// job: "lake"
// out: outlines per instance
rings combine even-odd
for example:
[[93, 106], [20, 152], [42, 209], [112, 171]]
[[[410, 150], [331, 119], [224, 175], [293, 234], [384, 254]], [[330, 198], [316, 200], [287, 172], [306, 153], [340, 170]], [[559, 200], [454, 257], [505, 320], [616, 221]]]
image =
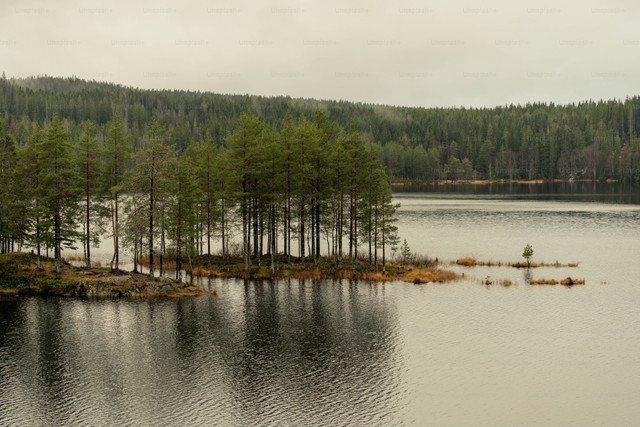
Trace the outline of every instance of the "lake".
[[[611, 185], [558, 184], [551, 186], [458, 186], [422, 188], [422, 192], [398, 192], [400, 236], [416, 251], [445, 263], [463, 257], [506, 262], [519, 261], [526, 242], [534, 247], [533, 261], [580, 263], [577, 268], [448, 267], [465, 274], [464, 280], [446, 284], [283, 281], [278, 283], [221, 279], [206, 280], [201, 285], [218, 289], [218, 296], [165, 300], [88, 300], [3, 297], [0, 303], [0, 424], [31, 425], [432, 425], [634, 425], [640, 417], [640, 207], [637, 189]], [[586, 280], [585, 286], [530, 286], [529, 279], [562, 279], [568, 276]], [[493, 281], [511, 280], [511, 287], [480, 284], [488, 277]]]

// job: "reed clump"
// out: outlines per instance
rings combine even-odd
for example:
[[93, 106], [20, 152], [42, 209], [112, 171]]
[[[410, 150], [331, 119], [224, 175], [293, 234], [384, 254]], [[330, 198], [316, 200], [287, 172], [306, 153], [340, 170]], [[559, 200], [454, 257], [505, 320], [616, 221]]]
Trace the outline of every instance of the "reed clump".
[[463, 258], [456, 260], [455, 264], [462, 266], [470, 267], [475, 266], [503, 266], [503, 262], [485, 261], [479, 261], [473, 258], [467, 257], [468, 258]]
[[[174, 256], [166, 255], [162, 257], [162, 268], [169, 270], [175, 270], [177, 263]], [[137, 263], [142, 266], [147, 267], [149, 266], [149, 261], [150, 259], [148, 255], [137, 258]], [[160, 264], [160, 255], [154, 255], [154, 267], [159, 270]], [[185, 257], [182, 262], [183, 268], [188, 267], [188, 261]]]
[[536, 280], [530, 280], [529, 284], [532, 285], [556, 285], [560, 283], [557, 280], [553, 279], [549, 280], [545, 279], [538, 279]]
[[412, 270], [399, 277], [401, 281], [412, 282], [415, 284], [424, 284], [432, 282], [435, 283], [443, 283], [456, 280], [460, 278], [460, 276], [453, 272], [448, 270], [430, 268], [420, 269]]
[[548, 280], [546, 279], [530, 280], [529, 285], [554, 285], [561, 284], [567, 286], [582, 285], [586, 282], [582, 279], [575, 279], [568, 277], [560, 281], [553, 279]]
[[571, 277], [567, 277], [561, 281], [561, 284], [567, 286], [578, 285], [582, 285], [585, 283], [583, 279], [572, 279]]

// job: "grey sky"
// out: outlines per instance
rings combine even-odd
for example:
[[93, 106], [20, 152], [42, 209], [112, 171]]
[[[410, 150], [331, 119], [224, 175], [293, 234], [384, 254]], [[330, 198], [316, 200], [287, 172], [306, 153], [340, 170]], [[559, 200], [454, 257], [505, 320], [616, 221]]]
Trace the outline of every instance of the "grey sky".
[[621, 98], [639, 94], [640, 70], [640, 2], [634, 1], [407, 1], [316, 2], [254, 1], [41, 1], [0, 1], [0, 69], [10, 76], [45, 74], [103, 80], [139, 87], [199, 90], [212, 92], [336, 99], [409, 106], [490, 106], [533, 101], [574, 102], [587, 99]]

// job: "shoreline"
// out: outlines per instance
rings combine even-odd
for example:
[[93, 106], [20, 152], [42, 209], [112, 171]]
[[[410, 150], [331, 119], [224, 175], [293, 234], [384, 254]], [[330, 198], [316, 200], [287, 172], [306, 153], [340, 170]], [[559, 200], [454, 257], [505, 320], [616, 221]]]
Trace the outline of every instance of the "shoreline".
[[[374, 267], [365, 261], [360, 260], [353, 262], [345, 257], [342, 265], [338, 265], [333, 257], [321, 256], [317, 263], [310, 257], [303, 260], [297, 257], [289, 257], [282, 255], [275, 258], [276, 267], [274, 272], [270, 267], [270, 257], [264, 255], [257, 265], [253, 259], [248, 271], [244, 271], [243, 258], [239, 256], [223, 258], [219, 255], [201, 255], [193, 258], [193, 277], [219, 277], [258, 280], [284, 280], [288, 279], [337, 280], [341, 279], [352, 280], [361, 280], [373, 282], [387, 282], [400, 281], [417, 284], [432, 283], [442, 283], [456, 280], [462, 277], [456, 273], [439, 267], [437, 263], [426, 263], [414, 265], [402, 265], [392, 262], [386, 263], [386, 271], [381, 271], [381, 266]], [[144, 266], [148, 266], [148, 256], [137, 261]], [[158, 259], [154, 257], [154, 264], [158, 265]]]
[[[54, 259], [41, 257], [41, 269], [36, 268], [36, 255], [28, 253], [15, 252], [0, 255], [0, 296], [33, 295], [68, 298], [120, 298], [181, 297], [188, 296], [217, 295], [217, 289], [207, 291], [196, 285], [183, 282], [164, 276], [151, 278], [145, 273], [121, 271], [112, 271], [107, 267], [76, 267], [63, 259], [60, 275], [54, 272]], [[365, 269], [361, 261], [350, 267], [338, 268], [323, 264], [316, 265], [311, 261], [284, 267], [283, 262], [280, 269], [274, 272], [264, 265], [252, 265], [246, 273], [242, 267], [242, 257], [234, 257], [224, 260], [219, 256], [211, 257], [219, 262], [217, 267], [204, 267], [209, 261], [205, 255], [195, 258], [197, 265], [192, 273], [194, 277], [220, 277], [241, 279], [262, 280], [310, 279], [315, 280], [360, 280], [374, 282], [388, 282], [399, 281], [416, 284], [443, 283], [458, 280], [464, 276], [449, 270], [425, 266], [413, 267], [388, 264], [386, 272]], [[144, 258], [139, 265], [145, 266]]]
[[535, 179], [531, 180], [517, 179], [513, 180], [507, 179], [483, 179], [461, 180], [446, 180], [424, 181], [417, 180], [397, 181], [392, 181], [391, 184], [392, 188], [408, 186], [443, 185], [475, 185], [506, 184], [523, 184], [528, 185], [535, 184], [558, 183], [603, 183], [610, 184], [619, 183], [620, 181], [616, 179], [608, 179], [603, 180], [599, 179], [577, 179], [573, 180], [559, 179]]
[[207, 291], [197, 286], [181, 282], [165, 277], [150, 278], [148, 275], [134, 272], [112, 271], [108, 268], [96, 268], [76, 267], [63, 260], [60, 274], [55, 273], [53, 267], [54, 262], [52, 258], [41, 257], [41, 269], [36, 266], [37, 259], [34, 254], [15, 252], [0, 255], [0, 295], [38, 295], [50, 297], [95, 298], [138, 297], [144, 298], [153, 297], [170, 297], [197, 296], [209, 294], [215, 295], [216, 291]]
[[[217, 295], [217, 289], [207, 291], [198, 286], [163, 276], [151, 278], [146, 274], [137, 272], [115, 271], [101, 267], [90, 268], [73, 266], [64, 260], [60, 275], [53, 272], [53, 259], [41, 257], [41, 269], [36, 269], [36, 256], [28, 253], [10, 253], [0, 255], [0, 296], [17, 295], [33, 295], [80, 298], [120, 298], [181, 297], [188, 296]], [[401, 282], [419, 284], [452, 282], [465, 278], [465, 274], [442, 268], [449, 265], [463, 268], [488, 267], [534, 268], [541, 267], [578, 267], [578, 263], [561, 264], [557, 261], [553, 263], [505, 263], [464, 258], [447, 262], [430, 261], [426, 264], [410, 264], [388, 263], [385, 272], [373, 268], [364, 260], [353, 262], [345, 260], [342, 266], [337, 265], [333, 258], [323, 257], [315, 264], [312, 259], [304, 260], [292, 257], [290, 265], [288, 257], [280, 256], [278, 260], [278, 270], [272, 271], [264, 256], [260, 263], [251, 265], [248, 271], [243, 270], [243, 257], [229, 257], [225, 259], [220, 255], [198, 256], [193, 259], [193, 271], [184, 270], [188, 277], [229, 278], [249, 280], [353, 280], [373, 282]], [[164, 262], [171, 267], [164, 271], [175, 271], [175, 261]], [[148, 265], [148, 257], [139, 260], [141, 266]]]

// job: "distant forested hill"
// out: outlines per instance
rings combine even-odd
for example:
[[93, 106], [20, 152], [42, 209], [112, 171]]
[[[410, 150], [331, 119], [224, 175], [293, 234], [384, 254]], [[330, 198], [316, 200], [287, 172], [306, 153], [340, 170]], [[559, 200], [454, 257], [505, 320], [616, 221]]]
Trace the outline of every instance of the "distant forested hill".
[[330, 120], [347, 129], [352, 123], [377, 152], [391, 177], [405, 179], [532, 178], [612, 178], [640, 182], [640, 98], [636, 96], [624, 100], [592, 101], [563, 105], [539, 103], [491, 108], [409, 108], [336, 101], [241, 95], [225, 95], [203, 92], [140, 89], [74, 78], [44, 77], [0, 79], [0, 118], [4, 120], [5, 130], [14, 135], [19, 146], [27, 142], [35, 122], [46, 128], [54, 112], [58, 113], [74, 138], [79, 136], [81, 122], [91, 120], [97, 124], [99, 133], [104, 133], [104, 126], [116, 111], [122, 114], [133, 142], [139, 141], [147, 124], [154, 116], [170, 130], [171, 143], [182, 151], [193, 141], [212, 141], [222, 145], [242, 112], [250, 110], [269, 127], [279, 128], [286, 113], [311, 119], [316, 110], [324, 111]]

